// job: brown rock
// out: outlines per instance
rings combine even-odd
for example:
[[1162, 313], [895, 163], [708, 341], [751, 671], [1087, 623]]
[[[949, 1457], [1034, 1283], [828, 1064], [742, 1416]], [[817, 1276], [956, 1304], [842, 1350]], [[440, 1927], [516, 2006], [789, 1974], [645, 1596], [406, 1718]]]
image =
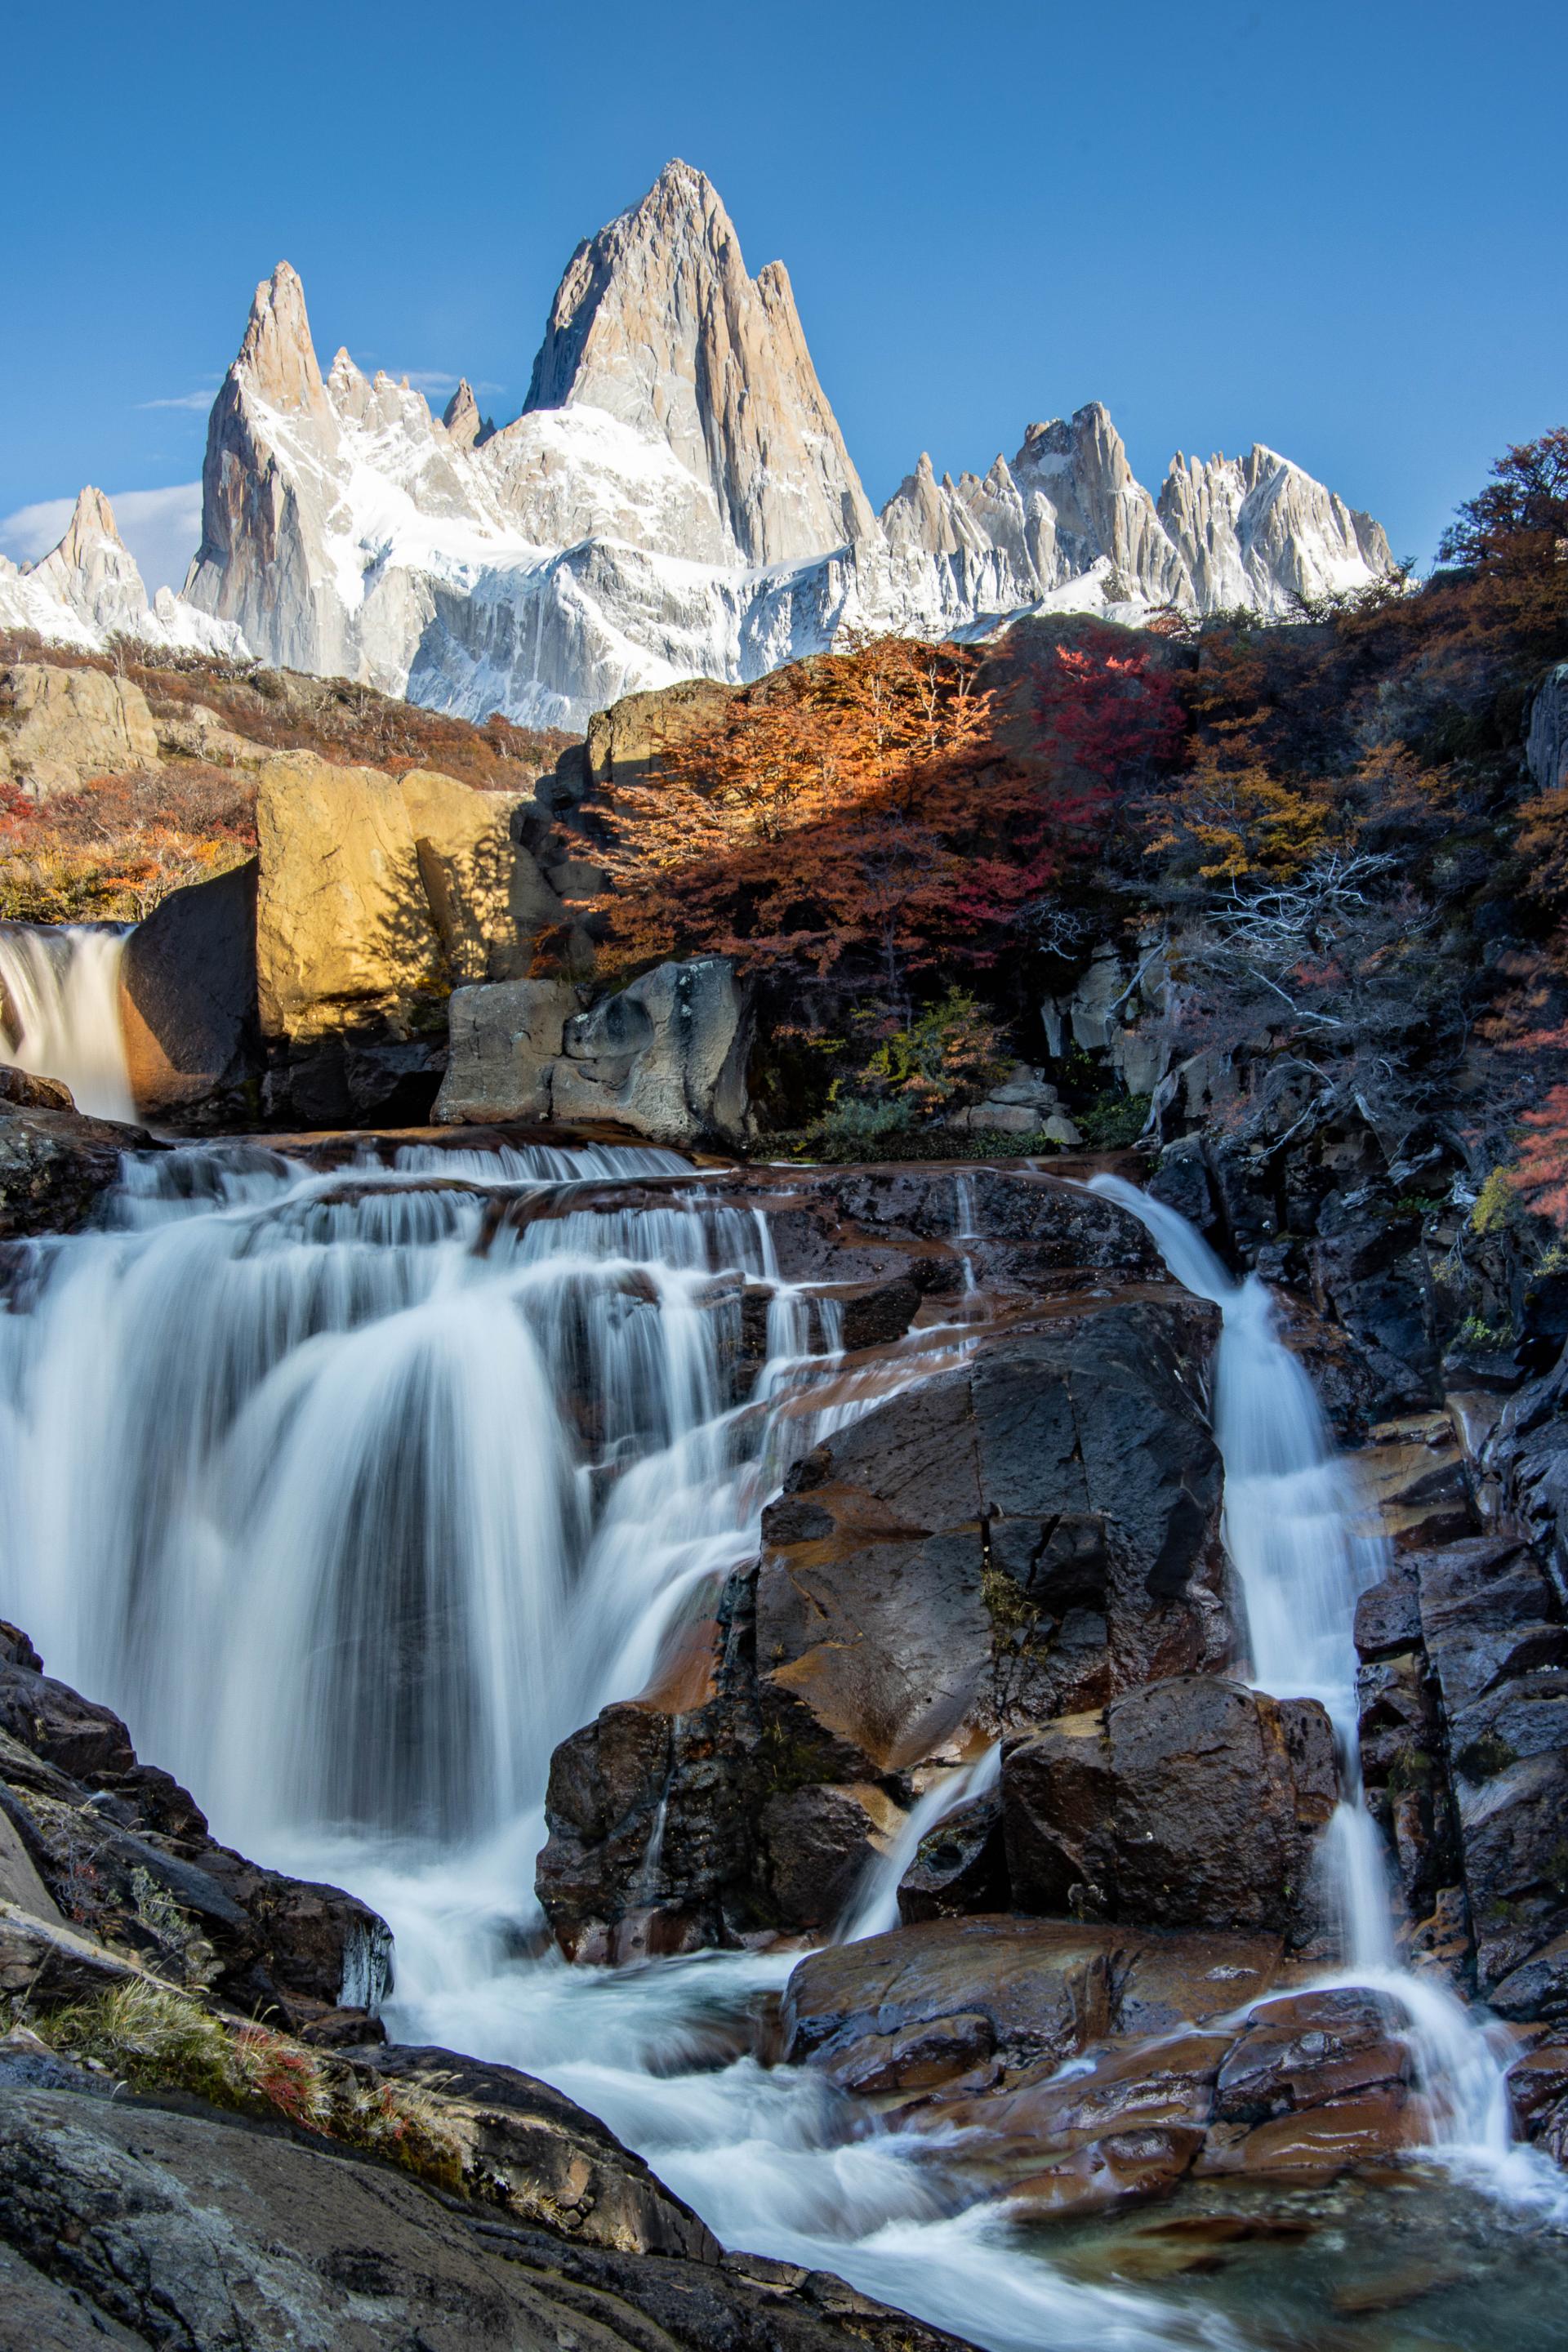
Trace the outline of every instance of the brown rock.
[[1015, 2182], [1007, 2192], [1008, 2211], [1016, 2220], [1039, 2221], [1078, 2218], [1150, 2201], [1173, 2194], [1204, 2143], [1201, 2130], [1165, 2127], [1116, 2133], [1081, 2146], [1053, 2166]]

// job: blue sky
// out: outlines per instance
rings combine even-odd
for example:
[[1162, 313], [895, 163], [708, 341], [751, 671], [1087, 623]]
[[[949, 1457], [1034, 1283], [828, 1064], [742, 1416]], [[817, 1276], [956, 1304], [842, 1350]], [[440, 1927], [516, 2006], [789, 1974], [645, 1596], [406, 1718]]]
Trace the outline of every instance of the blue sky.
[[274, 0], [264, 11], [88, 4], [7, 12], [3, 124], [7, 229], [0, 380], [0, 547], [29, 553], [81, 481], [145, 497], [129, 537], [169, 577], [188, 548], [207, 402], [238, 342], [254, 283], [284, 256], [302, 272], [317, 343], [443, 388], [466, 372], [500, 418], [519, 408], [552, 291], [574, 244], [637, 197], [675, 152], [710, 173], [736, 220], [750, 266], [785, 259], [818, 369], [873, 499], [881, 502], [923, 448], [953, 472], [1017, 447], [1026, 422], [1103, 398], [1153, 488], [1172, 452], [1272, 445], [1385, 520], [1396, 552], [1428, 559], [1444, 520], [1504, 444], [1568, 419], [1562, 98], [1568, 16], [1536, 0], [1398, 0], [1008, 5], [778, 5], [415, 7], [400, 0]]

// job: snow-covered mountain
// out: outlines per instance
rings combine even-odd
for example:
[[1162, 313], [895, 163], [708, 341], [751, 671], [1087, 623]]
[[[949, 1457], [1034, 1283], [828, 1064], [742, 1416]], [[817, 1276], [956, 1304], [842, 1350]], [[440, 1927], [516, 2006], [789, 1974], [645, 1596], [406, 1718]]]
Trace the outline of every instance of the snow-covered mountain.
[[98, 651], [115, 636], [133, 636], [156, 648], [227, 655], [247, 651], [238, 631], [161, 588], [151, 604], [136, 562], [120, 537], [110, 504], [100, 490], [88, 486], [79, 492], [68, 528], [56, 548], [35, 563], [19, 567], [0, 555], [0, 627], [27, 628], [54, 642]]
[[624, 693], [694, 675], [744, 680], [863, 626], [927, 635], [982, 632], [1026, 609], [1087, 607], [1132, 620], [1167, 604], [1196, 613], [1238, 604], [1284, 614], [1296, 596], [1361, 585], [1390, 568], [1382, 529], [1265, 447], [1238, 459], [1175, 460], [1157, 501], [1134, 478], [1109, 415], [1095, 403], [1064, 422], [1030, 425], [1014, 461], [939, 483], [924, 457], [878, 517], [869, 505], [813, 365], [782, 263], [748, 276], [733, 226], [707, 178], [677, 161], [642, 201], [574, 254], [552, 305], [522, 415], [499, 432], [484, 424], [466, 382], [439, 418], [407, 383], [364, 376], [342, 350], [322, 377], [298, 275], [284, 263], [258, 289], [244, 341], [213, 407], [204, 473], [202, 544], [176, 610], [236, 634], [271, 662], [354, 677], [476, 719], [498, 709], [524, 722], [574, 724]]

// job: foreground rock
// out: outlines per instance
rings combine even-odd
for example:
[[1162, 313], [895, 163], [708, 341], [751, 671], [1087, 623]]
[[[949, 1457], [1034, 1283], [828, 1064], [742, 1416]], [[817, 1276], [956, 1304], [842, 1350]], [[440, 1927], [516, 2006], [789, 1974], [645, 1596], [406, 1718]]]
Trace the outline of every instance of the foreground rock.
[[341, 1890], [264, 1870], [213, 1840], [196, 1802], [166, 1773], [139, 1761], [122, 1721], [42, 1673], [37, 1654], [15, 1628], [0, 1627], [0, 1812], [14, 1868], [0, 1891], [27, 1907], [26, 1872], [65, 1924], [175, 1986], [216, 1995], [245, 2011], [328, 2038], [363, 2032], [388, 1981], [391, 1936], [375, 1912]]
[[186, 2345], [208, 2352], [264, 2352], [311, 2343], [353, 2352], [399, 2344], [437, 2352], [560, 2352], [560, 2347], [682, 2346], [699, 2352], [832, 2352], [853, 2344], [879, 2352], [932, 2352], [950, 2340], [868, 2302], [834, 2279], [748, 2258], [621, 2251], [504, 2220], [487, 2206], [440, 2199], [392, 2170], [229, 2119], [164, 2112], [57, 2090], [17, 2090], [0, 2102], [0, 2232], [9, 2328], [21, 2313], [37, 2333], [10, 2341], [69, 2347]]
[[910, 1927], [812, 1957], [794, 1971], [783, 2007], [784, 2053], [921, 2128], [965, 2134], [965, 2154], [1021, 2216], [1045, 2221], [1167, 2198], [1190, 2176], [1321, 2183], [1359, 2164], [1384, 2165], [1423, 2139], [1426, 2119], [1411, 2089], [1413, 2069], [1400, 2007], [1365, 1991], [1300, 1992], [1274, 1989], [1282, 1954], [1278, 1938], [1110, 1930], [1089, 1922], [982, 1917]]
[[1313, 1881], [1314, 1841], [1331, 1816], [1339, 1793], [1331, 1723], [1316, 1700], [1279, 1701], [1236, 1682], [1195, 1675], [1157, 1680], [1121, 1695], [1100, 1715], [1068, 1717], [1005, 1750], [1002, 1798], [1009, 1885], [1018, 1908], [1137, 1920], [1145, 1925], [1270, 1930], [1305, 1944], [1319, 1926]]

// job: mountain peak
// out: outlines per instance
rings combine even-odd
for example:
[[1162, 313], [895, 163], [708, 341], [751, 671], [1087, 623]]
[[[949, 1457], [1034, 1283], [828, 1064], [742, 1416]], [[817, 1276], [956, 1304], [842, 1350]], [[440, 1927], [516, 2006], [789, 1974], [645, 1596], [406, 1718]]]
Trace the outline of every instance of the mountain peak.
[[526, 412], [584, 405], [604, 409], [647, 439], [665, 442], [684, 469], [713, 493], [727, 531], [742, 561], [759, 566], [823, 553], [871, 531], [874, 520], [811, 361], [786, 274], [778, 263], [750, 278], [735, 229], [716, 190], [703, 173], [678, 159], [667, 164], [645, 196], [574, 253], [557, 291], [523, 407]]
[[278, 409], [325, 413], [327, 401], [310, 333], [302, 282], [291, 265], [283, 259], [257, 288], [237, 364], [249, 378], [254, 389], [268, 404]]

